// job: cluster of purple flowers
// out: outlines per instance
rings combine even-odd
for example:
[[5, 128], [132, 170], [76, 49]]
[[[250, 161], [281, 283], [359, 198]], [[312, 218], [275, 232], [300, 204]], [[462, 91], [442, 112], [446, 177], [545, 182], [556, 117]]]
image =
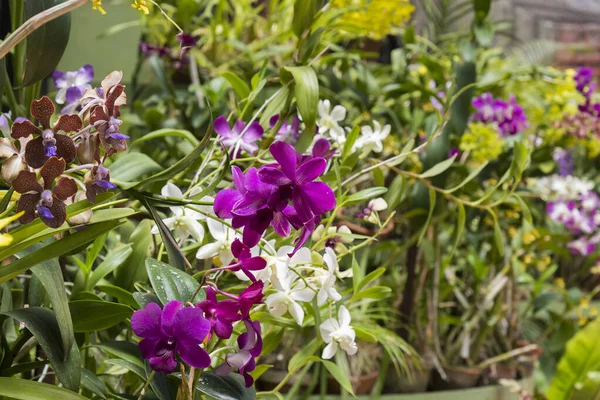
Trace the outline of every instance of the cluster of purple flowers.
[[181, 70], [189, 61], [186, 56], [190, 49], [195, 46], [199, 38], [199, 36], [186, 33], [179, 33], [177, 36], [178, 49], [172, 49], [167, 46], [154, 45], [146, 42], [140, 41], [139, 46], [141, 53], [146, 57], [156, 56], [167, 61], [174, 69]]
[[596, 247], [600, 242], [600, 232], [597, 231], [600, 226], [600, 197], [596, 192], [589, 191], [580, 195], [578, 199], [574, 200], [566, 200], [558, 199], [547, 203], [546, 212], [551, 219], [564, 225], [576, 238], [567, 245], [574, 254], [589, 255], [596, 251]]
[[[248, 387], [252, 386], [254, 381], [250, 374], [256, 367], [255, 358], [259, 356], [262, 350], [262, 340], [260, 322], [251, 320], [249, 314], [252, 307], [263, 302], [263, 283], [259, 281], [249, 286], [238, 296], [223, 292], [210, 286], [205, 287], [206, 299], [198, 304], [185, 307], [183, 302], [175, 300], [168, 302], [163, 309], [156, 303], [147, 304], [144, 309], [136, 311], [132, 316], [131, 325], [135, 334], [143, 339], [138, 343], [143, 358], [149, 361], [150, 367], [156, 371], [171, 373], [176, 370], [178, 362], [177, 355], [184, 362], [194, 368], [204, 369], [211, 365], [211, 358], [202, 346], [210, 340], [213, 334], [222, 339], [229, 339], [233, 332], [233, 324], [242, 320], [247, 331], [239, 335], [237, 340], [239, 349], [227, 355], [223, 364], [216, 368], [215, 374], [225, 376], [236, 370], [243, 376]], [[229, 298], [219, 301], [217, 297], [217, 292]]]
[[517, 134], [523, 132], [528, 126], [528, 121], [523, 109], [516, 101], [516, 99], [512, 94], [509, 101], [504, 101], [493, 97], [491, 93], [485, 93], [480, 96], [473, 99], [472, 104], [476, 111], [471, 117], [473, 121], [485, 123], [491, 123], [496, 124], [502, 136], [508, 136]]
[[[296, 239], [294, 253], [306, 242], [320, 221], [321, 215], [334, 209], [336, 202], [335, 195], [326, 183], [314, 181], [325, 171], [327, 161], [321, 156], [316, 156], [313, 148], [313, 156], [304, 156], [296, 152], [292, 146], [280, 140], [271, 145], [270, 151], [277, 163], [259, 168], [249, 168], [245, 174], [235, 165], [232, 170], [235, 189], [224, 189], [217, 194], [214, 204], [215, 213], [221, 218], [232, 219], [232, 226], [237, 229], [243, 228], [243, 244], [251, 248], [257, 244], [268, 227], [272, 226], [275, 232], [282, 237], [289, 237], [292, 227], [300, 232], [300, 236]], [[320, 147], [316, 154], [322, 153]], [[327, 153], [328, 147], [323, 154]]]
[[574, 168], [574, 163], [573, 156], [571, 151], [560, 148], [555, 148], [553, 152], [553, 159], [557, 164], [559, 168], [559, 176], [568, 176], [572, 175]]

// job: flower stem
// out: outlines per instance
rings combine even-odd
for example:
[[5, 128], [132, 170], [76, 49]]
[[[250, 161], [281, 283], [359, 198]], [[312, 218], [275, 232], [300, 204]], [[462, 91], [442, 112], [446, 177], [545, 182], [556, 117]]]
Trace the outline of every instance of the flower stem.
[[156, 371], [152, 371], [146, 382], [141, 390], [137, 400], [141, 400], [146, 391], [150, 384], [156, 373]]

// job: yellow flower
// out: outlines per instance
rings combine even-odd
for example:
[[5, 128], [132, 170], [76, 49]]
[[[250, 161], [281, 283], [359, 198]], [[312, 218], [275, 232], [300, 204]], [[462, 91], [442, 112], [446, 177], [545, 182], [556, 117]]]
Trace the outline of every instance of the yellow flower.
[[91, 0], [93, 4], [92, 9], [95, 10], [99, 11], [102, 15], [106, 14], [105, 10], [102, 7], [102, 0]]
[[555, 281], [556, 286], [562, 289], [566, 288], [565, 287], [565, 283], [564, 279], [559, 277], [560, 278], [556, 278]]
[[551, 257], [546, 255], [539, 260], [536, 266], [538, 270], [542, 272], [545, 271], [550, 264], [551, 262]]
[[459, 147], [463, 152], [469, 152], [473, 161], [477, 164], [479, 164], [496, 159], [502, 152], [503, 142], [498, 133], [492, 126], [478, 122], [470, 124], [467, 131], [462, 135]]
[[527, 245], [528, 245], [534, 242], [538, 237], [537, 232], [534, 228], [533, 230], [523, 233], [523, 243]]
[[149, 14], [149, 9], [148, 9], [146, 0], [133, 0], [132, 7], [138, 10], [138, 11], [142, 11], [145, 14]]
[[[22, 212], [10, 217], [0, 219], [0, 229], [4, 229], [6, 226], [20, 217], [24, 214], [23, 210]], [[4, 234], [0, 234], [0, 247], [5, 247], [11, 244], [13, 239], [12, 236], [6, 233], [2, 233]]]
[[517, 236], [518, 232], [516, 228], [514, 226], [510, 226], [508, 230], [508, 233], [510, 237], [514, 237]]
[[523, 260], [525, 264], [532, 264], [533, 260], [533, 258], [530, 254], [526, 254], [528, 255], [525, 255]]

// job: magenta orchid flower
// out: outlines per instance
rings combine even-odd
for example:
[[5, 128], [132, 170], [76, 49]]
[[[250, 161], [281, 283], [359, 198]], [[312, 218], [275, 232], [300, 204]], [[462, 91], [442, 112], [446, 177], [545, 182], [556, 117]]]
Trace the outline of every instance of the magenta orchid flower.
[[237, 299], [238, 307], [241, 313], [243, 318], [249, 318], [249, 313], [253, 306], [260, 304], [262, 304], [262, 300], [264, 297], [263, 291], [264, 289], [264, 283], [260, 279], [249, 286], [239, 295]]
[[254, 384], [254, 379], [249, 373], [253, 371], [256, 367], [256, 363], [255, 358], [259, 356], [262, 350], [262, 344], [261, 327], [259, 321], [244, 320], [247, 331], [243, 333], [238, 337], [237, 341], [239, 349], [236, 353], [232, 353], [227, 355], [224, 363], [215, 369], [215, 374], [219, 376], [227, 376], [235, 370], [244, 378], [246, 387], [250, 387]]
[[[298, 117], [292, 115], [291, 122], [284, 121], [281, 126], [275, 137], [277, 139], [293, 145], [297, 142], [300, 136], [300, 121]], [[278, 114], [271, 117], [269, 122], [271, 130], [275, 127], [279, 120], [280, 115]]]
[[254, 257], [251, 254], [250, 248], [243, 243], [238, 239], [236, 239], [231, 246], [232, 253], [237, 260], [232, 262], [229, 266], [223, 268], [234, 272], [241, 271], [253, 282], [257, 281], [255, 277], [250, 271], [258, 271], [264, 269], [266, 266], [266, 260], [263, 258], [258, 256]]
[[223, 300], [219, 302], [217, 301], [216, 292], [212, 287], [209, 286], [204, 289], [206, 294], [206, 299], [198, 304], [198, 307], [204, 312], [204, 316], [210, 323], [212, 329], [217, 336], [222, 339], [229, 339], [233, 331], [233, 325], [232, 323], [241, 319], [241, 317], [239, 313], [238, 304], [235, 300]]
[[151, 368], [156, 371], [171, 373], [177, 368], [177, 355], [187, 364], [196, 368], [207, 368], [211, 362], [210, 356], [200, 346], [210, 331], [212, 325], [203, 315], [203, 311], [199, 308], [188, 307], [184, 308], [182, 302], [174, 300], [167, 303], [162, 311], [158, 304], [149, 302], [143, 310], [135, 311], [131, 319], [131, 325], [134, 333], [144, 339], [138, 344], [144, 360], [148, 360]]
[[225, 148], [230, 149], [232, 158], [238, 158], [242, 150], [252, 155], [259, 147], [254, 143], [264, 135], [264, 128], [257, 122], [253, 122], [246, 130], [246, 126], [243, 121], [239, 120], [236, 121], [232, 129], [224, 116], [219, 116], [214, 122], [214, 130], [221, 138], [221, 142]]

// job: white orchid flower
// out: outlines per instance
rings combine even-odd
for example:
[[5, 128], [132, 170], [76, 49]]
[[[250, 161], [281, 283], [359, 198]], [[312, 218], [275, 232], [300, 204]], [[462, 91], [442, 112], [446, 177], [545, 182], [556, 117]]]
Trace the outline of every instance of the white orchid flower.
[[338, 124], [346, 118], [346, 110], [343, 106], [339, 105], [336, 106], [331, 109], [331, 102], [328, 100], [321, 100], [318, 104], [319, 119], [317, 123], [319, 127], [319, 134], [323, 135], [328, 133], [331, 138], [341, 146], [346, 140], [345, 130]]
[[273, 276], [270, 281], [277, 292], [270, 295], [266, 298], [265, 302], [270, 313], [276, 317], [282, 317], [287, 311], [300, 326], [304, 318], [304, 311], [299, 302], [310, 302], [314, 297], [314, 291], [306, 286], [303, 280], [297, 281], [298, 276], [294, 273], [290, 273], [283, 277]]
[[324, 349], [322, 355], [322, 359], [331, 359], [337, 351], [338, 345], [349, 355], [357, 354], [358, 348], [355, 342], [355, 330], [350, 326], [351, 318], [350, 314], [345, 306], [341, 306], [338, 312], [338, 319], [330, 318], [323, 322], [320, 327], [321, 336], [327, 345]]
[[373, 151], [380, 154], [383, 150], [383, 142], [389, 135], [391, 131], [391, 125], [388, 124], [382, 127], [380, 123], [376, 121], [373, 121], [374, 127], [368, 126], [362, 126], [361, 131], [362, 135], [356, 141], [353, 146], [353, 151], [361, 150], [363, 154], [367, 154]]
[[212, 218], [207, 218], [207, 225], [210, 232], [215, 241], [204, 245], [199, 248], [196, 255], [196, 259], [206, 259], [213, 258], [218, 256], [222, 265], [226, 265], [230, 264], [234, 257], [231, 251], [231, 246], [235, 239], [240, 237], [235, 230], [220, 222]]
[[336, 273], [339, 269], [335, 252], [330, 248], [326, 248], [323, 260], [328, 267], [327, 271], [319, 274], [316, 276], [320, 288], [317, 294], [317, 302], [318, 306], [322, 306], [329, 298], [333, 301], [339, 301], [342, 297], [335, 287], [336, 279]]

